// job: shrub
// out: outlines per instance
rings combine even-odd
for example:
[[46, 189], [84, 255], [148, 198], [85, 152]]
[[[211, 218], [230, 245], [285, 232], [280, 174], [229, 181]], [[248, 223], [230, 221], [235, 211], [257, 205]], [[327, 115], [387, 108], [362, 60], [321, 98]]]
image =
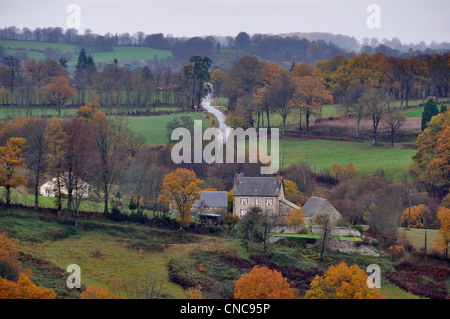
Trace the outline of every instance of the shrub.
[[208, 278], [202, 275], [197, 266], [193, 261], [184, 259], [171, 259], [169, 263], [169, 277], [171, 281], [181, 286], [186, 289], [201, 286], [205, 287], [209, 282]]
[[294, 296], [294, 291], [288, 283], [286, 278], [283, 277], [281, 273], [276, 270], [272, 270], [264, 266], [259, 269], [256, 265], [250, 273], [244, 275], [235, 283], [235, 299], [292, 299]]
[[82, 292], [80, 300], [81, 299], [118, 299], [118, 297], [111, 292], [108, 287], [104, 287], [97, 285], [91, 285], [87, 287], [87, 289]]
[[350, 227], [360, 232], [362, 236], [364, 232], [364, 230], [363, 226], [359, 225], [354, 225]]
[[273, 253], [271, 257], [271, 261], [278, 264], [282, 264], [286, 265], [293, 264], [296, 262], [296, 257], [287, 252], [276, 252], [278, 253]]
[[8, 280], [15, 281], [19, 280], [19, 275], [22, 271], [22, 267], [20, 262], [18, 259], [18, 253], [15, 244], [10, 241], [5, 233], [0, 233], [0, 276]]
[[406, 251], [404, 247], [400, 245], [393, 245], [389, 247], [388, 252], [390, 256], [394, 259], [398, 259], [402, 258], [405, 254]]
[[55, 299], [56, 295], [54, 291], [50, 289], [45, 288], [36, 286], [29, 278], [29, 276], [24, 273], [20, 273], [19, 277], [17, 282], [13, 281], [10, 281], [6, 279], [0, 278], [0, 299]]

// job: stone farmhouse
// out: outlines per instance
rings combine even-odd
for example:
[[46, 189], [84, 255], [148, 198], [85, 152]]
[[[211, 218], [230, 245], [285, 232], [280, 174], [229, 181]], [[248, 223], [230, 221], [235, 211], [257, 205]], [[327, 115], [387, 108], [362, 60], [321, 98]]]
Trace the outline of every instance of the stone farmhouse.
[[242, 175], [236, 175], [233, 187], [233, 214], [241, 218], [245, 215], [250, 208], [255, 206], [260, 208], [270, 215], [275, 214], [287, 215], [291, 209], [299, 209], [298, 206], [285, 199], [285, 195], [283, 177], [246, 177]]
[[[55, 178], [51, 178], [53, 179], [48, 180], [41, 185], [39, 190], [41, 195], [47, 197], [56, 197], [57, 193], [57, 179]], [[87, 182], [80, 180], [78, 185], [77, 190], [73, 190], [81, 197], [79, 198], [87, 198], [89, 195], [89, 185]], [[68, 192], [63, 182], [61, 188], [61, 193], [67, 196]]]
[[329, 201], [323, 198], [316, 197], [311, 195], [311, 198], [303, 205], [302, 209], [305, 216], [305, 220], [306, 224], [310, 224], [314, 221], [314, 217], [323, 214], [329, 215], [331, 220], [335, 223], [339, 220], [342, 216], [334, 207]]

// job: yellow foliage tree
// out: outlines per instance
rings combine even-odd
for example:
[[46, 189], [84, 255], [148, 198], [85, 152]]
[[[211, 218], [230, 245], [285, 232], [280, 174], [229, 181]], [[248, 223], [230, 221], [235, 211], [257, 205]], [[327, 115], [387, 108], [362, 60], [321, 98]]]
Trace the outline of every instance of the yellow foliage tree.
[[187, 227], [191, 222], [191, 209], [196, 200], [200, 199], [200, 185], [204, 182], [201, 180], [196, 178], [195, 172], [187, 169], [180, 168], [166, 175], [163, 181], [163, 188], [159, 197], [160, 201], [166, 202], [173, 206], [178, 212], [182, 226]]
[[286, 224], [291, 225], [303, 225], [305, 224], [305, 220], [304, 213], [301, 207], [299, 208], [301, 209], [292, 209], [289, 214], [286, 220]]
[[295, 182], [285, 179], [283, 179], [284, 188], [285, 194], [286, 199], [287, 199], [292, 202], [297, 203], [298, 201], [302, 205], [307, 201], [307, 197], [300, 191], [299, 192], [298, 187]]
[[418, 228], [423, 229], [427, 227], [426, 222], [426, 221], [431, 219], [431, 210], [426, 206], [422, 204], [416, 206], [412, 206], [411, 208], [406, 208], [403, 213], [401, 219], [402, 223], [408, 223], [409, 220], [409, 227], [414, 228]]
[[104, 287], [99, 285], [94, 284], [87, 287], [82, 293], [80, 299], [118, 299], [118, 297], [110, 291], [108, 287]]
[[259, 269], [256, 265], [250, 273], [244, 274], [235, 284], [235, 290], [234, 299], [290, 299], [294, 298], [294, 291], [290, 286], [286, 278], [283, 277], [281, 273], [275, 270], [272, 270], [264, 266]]
[[448, 260], [448, 248], [450, 241], [450, 209], [445, 207], [440, 207], [437, 214], [439, 221], [440, 219], [441, 226], [439, 230], [439, 238], [437, 238], [434, 242], [436, 246], [444, 251], [445, 251], [445, 255]]
[[0, 277], [11, 280], [17, 281], [19, 275], [22, 271], [22, 267], [20, 262], [18, 259], [18, 253], [15, 245], [12, 241], [8, 239], [6, 233], [0, 233]]
[[26, 140], [24, 138], [20, 138], [12, 137], [8, 141], [6, 146], [0, 147], [0, 185], [5, 186], [6, 190], [6, 205], [9, 205], [11, 200], [10, 196], [11, 188], [17, 188], [15, 187], [26, 185], [27, 181], [22, 175], [18, 175], [17, 172], [20, 169], [25, 167], [25, 159], [22, 155], [22, 152], [25, 148], [25, 144]]
[[341, 262], [338, 266], [331, 265], [326, 274], [322, 276], [316, 276], [310, 285], [311, 289], [306, 292], [305, 298], [308, 299], [385, 299], [383, 297], [377, 288], [368, 288], [367, 283], [367, 274], [355, 264], [349, 267], [345, 262]]
[[0, 278], [0, 299], [55, 299], [56, 295], [53, 290], [44, 288], [39, 286], [39, 287], [34, 284], [25, 273], [21, 273], [19, 276], [18, 282], [10, 281], [6, 279]]
[[57, 296], [52, 290], [36, 286], [30, 279], [31, 273], [31, 269], [23, 269], [18, 257], [18, 252], [15, 245], [7, 237], [6, 233], [0, 233], [0, 299], [53, 299]]

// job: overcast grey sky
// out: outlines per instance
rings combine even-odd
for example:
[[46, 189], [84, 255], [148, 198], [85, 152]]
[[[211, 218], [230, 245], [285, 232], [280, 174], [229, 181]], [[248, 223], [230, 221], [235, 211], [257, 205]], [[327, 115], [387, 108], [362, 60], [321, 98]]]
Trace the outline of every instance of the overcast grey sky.
[[[359, 41], [364, 37], [383, 39], [397, 37], [404, 43], [425, 41], [450, 42], [450, 0], [444, 0], [263, 0], [149, 0], [145, 1], [127, 0], [0, 0], [0, 27], [10, 26], [34, 28], [39, 27], [61, 27], [66, 29], [69, 15], [66, 11], [69, 4], [77, 4], [81, 10], [80, 19], [82, 33], [87, 27], [95, 33], [121, 33], [142, 31], [147, 34], [156, 33], [171, 34], [176, 37], [180, 36], [227, 35], [235, 36], [242, 30], [250, 34], [259, 33], [268, 33], [275, 34], [293, 32], [327, 32], [355, 36]], [[368, 28], [367, 19], [373, 12], [367, 12], [368, 4], [377, 4], [380, 9], [380, 28]]]

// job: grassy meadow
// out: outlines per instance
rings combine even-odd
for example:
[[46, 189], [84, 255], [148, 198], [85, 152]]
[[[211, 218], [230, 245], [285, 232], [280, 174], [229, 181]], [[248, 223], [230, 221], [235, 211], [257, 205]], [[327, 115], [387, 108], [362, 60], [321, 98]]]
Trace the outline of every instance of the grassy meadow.
[[[35, 58], [40, 60], [45, 59], [45, 51], [47, 48], [58, 49], [63, 53], [70, 52], [72, 55], [72, 59], [68, 63], [69, 66], [75, 66], [78, 58], [78, 54], [81, 48], [76, 45], [68, 44], [52, 43], [32, 41], [4, 40], [0, 40], [0, 45], [5, 49], [5, 53], [8, 54], [13, 55], [17, 53], [27, 53], [30, 58]], [[91, 54], [95, 62], [98, 63], [113, 61], [115, 58], [119, 61], [126, 61], [133, 62], [141, 60], [153, 60], [155, 57], [159, 60], [172, 56], [172, 53], [168, 50], [162, 50], [145, 47], [137, 47], [113, 46], [113, 52], [97, 52], [88, 50], [88, 53]]]
[[182, 116], [186, 116], [190, 117], [194, 120], [203, 120], [203, 129], [209, 128], [209, 123], [203, 114], [198, 112], [191, 112], [189, 113], [181, 113], [164, 115], [146, 116], [131, 116], [127, 117], [129, 121], [130, 126], [136, 133], [141, 134], [145, 137], [147, 143], [153, 145], [163, 145], [167, 144], [168, 140], [168, 135], [166, 129], [168, 122], [174, 119]]

